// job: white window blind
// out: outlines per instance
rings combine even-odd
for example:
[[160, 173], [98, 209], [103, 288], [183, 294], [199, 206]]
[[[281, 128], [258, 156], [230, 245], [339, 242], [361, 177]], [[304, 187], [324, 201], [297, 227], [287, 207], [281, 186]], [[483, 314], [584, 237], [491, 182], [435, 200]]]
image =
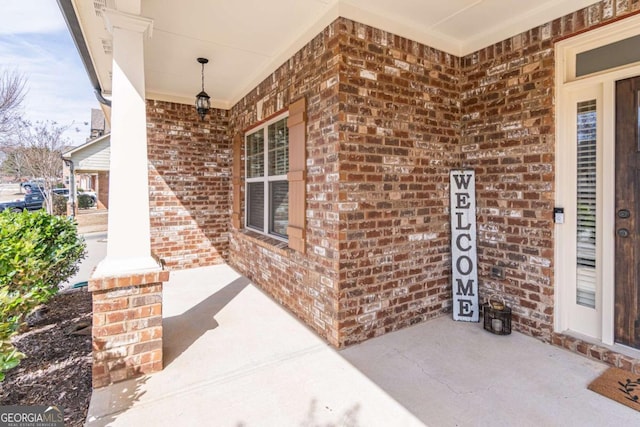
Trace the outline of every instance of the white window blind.
[[597, 188], [596, 184], [597, 174], [596, 166], [597, 138], [597, 122], [596, 99], [577, 103], [577, 223], [576, 227], [577, 243], [577, 298], [576, 303], [586, 307], [595, 308], [597, 278], [596, 251], [596, 219], [597, 211], [596, 206]]

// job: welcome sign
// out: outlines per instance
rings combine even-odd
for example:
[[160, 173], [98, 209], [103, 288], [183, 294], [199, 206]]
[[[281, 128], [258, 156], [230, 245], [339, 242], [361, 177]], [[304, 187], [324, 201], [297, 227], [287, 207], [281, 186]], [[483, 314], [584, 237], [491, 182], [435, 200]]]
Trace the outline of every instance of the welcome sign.
[[477, 247], [476, 224], [475, 175], [474, 170], [450, 170], [450, 201], [451, 223], [452, 273], [453, 309], [453, 320], [475, 322], [479, 322], [479, 311], [477, 269]]

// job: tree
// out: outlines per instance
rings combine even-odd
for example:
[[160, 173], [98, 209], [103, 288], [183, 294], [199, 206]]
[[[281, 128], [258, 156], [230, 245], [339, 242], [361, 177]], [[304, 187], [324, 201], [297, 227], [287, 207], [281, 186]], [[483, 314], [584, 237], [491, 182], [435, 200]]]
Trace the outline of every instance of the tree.
[[12, 176], [16, 182], [22, 178], [29, 175], [23, 163], [23, 157], [19, 148], [11, 147], [0, 147], [0, 155], [2, 159], [0, 165], [0, 173]]
[[15, 71], [4, 70], [0, 76], [0, 140], [4, 139], [15, 127], [19, 123], [21, 115], [20, 108], [26, 93], [26, 80], [22, 75]]
[[37, 122], [33, 123], [23, 120], [19, 120], [14, 131], [5, 141], [3, 148], [6, 157], [3, 165], [4, 171], [20, 176], [27, 176], [33, 179], [42, 180], [42, 184], [46, 207], [48, 212], [53, 212], [51, 191], [62, 179], [62, 171], [63, 163], [61, 157], [63, 152], [70, 146], [70, 141], [62, 135], [68, 128], [68, 126], [62, 126], [53, 121]]

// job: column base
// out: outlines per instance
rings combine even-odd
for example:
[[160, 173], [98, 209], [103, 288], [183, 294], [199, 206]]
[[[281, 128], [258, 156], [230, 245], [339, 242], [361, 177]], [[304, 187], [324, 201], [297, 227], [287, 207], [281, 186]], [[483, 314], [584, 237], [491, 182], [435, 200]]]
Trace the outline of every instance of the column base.
[[162, 318], [162, 293], [163, 283], [169, 280], [169, 271], [131, 273], [108, 277], [92, 277], [89, 281], [89, 290], [92, 294], [93, 306], [93, 317], [92, 338], [93, 358], [92, 379], [93, 387], [97, 388], [145, 374], [163, 370], [162, 351], [163, 341]]
[[162, 268], [160, 264], [151, 256], [145, 257], [112, 257], [107, 255], [96, 267], [92, 274], [92, 279], [95, 278], [111, 277], [132, 274], [146, 273], [160, 271]]

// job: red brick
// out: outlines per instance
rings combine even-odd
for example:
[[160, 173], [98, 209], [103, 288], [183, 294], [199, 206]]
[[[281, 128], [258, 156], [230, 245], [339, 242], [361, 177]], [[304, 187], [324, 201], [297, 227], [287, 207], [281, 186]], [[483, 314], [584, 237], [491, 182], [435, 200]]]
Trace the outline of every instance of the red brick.
[[106, 320], [105, 319], [105, 315], [103, 314], [94, 313], [92, 317], [92, 324], [95, 328], [97, 326], [101, 326], [105, 325]]
[[126, 287], [131, 286], [131, 276], [123, 276], [121, 277], [117, 277], [116, 280], [116, 287]]
[[162, 340], [153, 340], [151, 341], [146, 341], [136, 344], [132, 346], [132, 354], [140, 354], [154, 351], [162, 349]]
[[107, 313], [105, 317], [106, 319], [106, 324], [110, 324], [127, 321], [128, 320], [140, 318], [141, 314], [140, 309], [129, 309], [125, 310], [117, 311]]
[[128, 308], [128, 300], [125, 298], [119, 298], [119, 299], [103, 301], [94, 302], [93, 309], [94, 313], [100, 313], [114, 311], [123, 309]]
[[157, 294], [155, 295], [148, 295], [136, 297], [131, 297], [130, 300], [131, 307], [138, 307], [142, 306], [155, 304], [162, 303], [162, 295]]
[[115, 335], [124, 333], [127, 331], [124, 323], [112, 323], [114, 324], [109, 324], [105, 326], [94, 326], [92, 331], [94, 337], [109, 337]]
[[[140, 342], [143, 342], [162, 339], [163, 331], [162, 327], [153, 327], [142, 330], [139, 332], [140, 336]], [[140, 351], [134, 351], [137, 353]], [[149, 351], [148, 349], [144, 351]]]
[[161, 362], [162, 360], [162, 349], [160, 348], [161, 349], [156, 349], [151, 351], [145, 352], [140, 355], [140, 364], [145, 364], [153, 362]]

